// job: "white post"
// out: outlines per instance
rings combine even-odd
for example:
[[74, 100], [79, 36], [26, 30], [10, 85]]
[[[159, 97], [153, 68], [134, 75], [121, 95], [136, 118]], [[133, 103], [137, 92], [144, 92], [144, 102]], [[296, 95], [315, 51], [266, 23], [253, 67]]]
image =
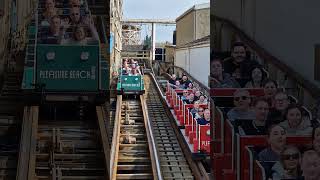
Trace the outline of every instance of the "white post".
[[152, 43], [151, 47], [152, 53], [152, 57], [151, 55], [152, 59], [150, 60], [155, 60], [155, 50], [156, 46], [155, 48], [156, 36], [156, 24], [154, 23], [152, 23], [152, 36], [151, 45]]

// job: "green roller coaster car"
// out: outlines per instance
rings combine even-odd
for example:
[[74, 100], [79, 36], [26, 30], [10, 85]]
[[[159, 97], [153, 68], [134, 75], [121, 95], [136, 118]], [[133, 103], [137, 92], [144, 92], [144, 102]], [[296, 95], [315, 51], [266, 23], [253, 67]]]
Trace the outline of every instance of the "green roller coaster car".
[[101, 79], [102, 75], [106, 77], [108, 76], [108, 71], [103, 71], [108, 69], [101, 68], [101, 64], [99, 64], [99, 55], [100, 53], [98, 45], [94, 46], [72, 46], [50, 45], [37, 45], [37, 58], [35, 76], [31, 72], [29, 77], [25, 74], [23, 89], [32, 88], [32, 81], [35, 81], [36, 84], [45, 84], [46, 91], [97, 91], [100, 89], [107, 89], [108, 83], [107, 85], [108, 79], [106, 78]]
[[[61, 38], [69, 39], [73, 34], [71, 29], [65, 31], [63, 36], [58, 38], [50, 35], [51, 31], [50, 28], [42, 24], [42, 17], [44, 1], [42, 0], [37, 4], [36, 9], [28, 26], [26, 40], [26, 49], [23, 78], [21, 88], [25, 94], [33, 99], [65, 101], [80, 101], [85, 100], [95, 102], [103, 102], [109, 95], [110, 88], [109, 87], [109, 69], [110, 43], [112, 39], [107, 39], [107, 26], [106, 21], [109, 17], [108, 13], [92, 16], [88, 6], [88, 2], [84, 1], [79, 10], [85, 11], [88, 16], [94, 23], [98, 36], [95, 41], [89, 41], [83, 44], [72, 43], [66, 44], [60, 42]], [[69, 16], [68, 11], [62, 11], [63, 16]], [[90, 39], [92, 35], [85, 35]]]
[[144, 94], [145, 91], [144, 86], [143, 76], [141, 75], [135, 76], [123, 75], [120, 73], [121, 74], [119, 77], [117, 85], [117, 90], [118, 94]]
[[[103, 54], [108, 50], [104, 48], [99, 43], [92, 45], [83, 45], [85, 46], [73, 45], [45, 44], [40, 44], [33, 40], [29, 42], [27, 46], [24, 70], [24, 74], [22, 84], [22, 88], [26, 94], [54, 94], [65, 95], [94, 97], [96, 99], [100, 99], [106, 95], [109, 89], [109, 62]], [[30, 37], [35, 38], [36, 33], [31, 25], [28, 32]]]

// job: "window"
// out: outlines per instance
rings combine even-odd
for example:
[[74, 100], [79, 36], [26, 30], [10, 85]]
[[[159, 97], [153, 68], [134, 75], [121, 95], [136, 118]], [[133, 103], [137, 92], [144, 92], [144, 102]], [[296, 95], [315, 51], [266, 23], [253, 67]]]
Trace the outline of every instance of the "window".
[[155, 51], [155, 60], [164, 61], [165, 59], [165, 48], [156, 48]]

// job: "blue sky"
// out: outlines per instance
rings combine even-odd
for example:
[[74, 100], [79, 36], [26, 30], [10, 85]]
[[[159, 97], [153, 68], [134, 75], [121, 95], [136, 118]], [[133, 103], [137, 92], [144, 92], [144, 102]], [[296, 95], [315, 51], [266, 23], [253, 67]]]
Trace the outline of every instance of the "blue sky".
[[[191, 7], [196, 4], [207, 3], [211, 0], [124, 0], [123, 3], [124, 19], [142, 19], [140, 18], [149, 19], [170, 19], [174, 20]], [[172, 35], [175, 28], [174, 26], [169, 26], [157, 25], [156, 30], [156, 42], [162, 42], [167, 41], [172, 42]], [[142, 31], [142, 37], [146, 36], [147, 31], [149, 35], [152, 35], [148, 31], [151, 30], [151, 25], [150, 27], [144, 26], [144, 29]]]

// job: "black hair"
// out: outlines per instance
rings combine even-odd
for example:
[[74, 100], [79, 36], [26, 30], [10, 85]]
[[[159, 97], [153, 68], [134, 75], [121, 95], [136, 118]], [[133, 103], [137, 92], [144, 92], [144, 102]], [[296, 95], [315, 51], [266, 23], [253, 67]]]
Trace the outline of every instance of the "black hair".
[[61, 19], [59, 15], [55, 15], [50, 18], [50, 23], [54, 20], [52, 19], [58, 18], [61, 22]]
[[276, 88], [278, 88], [278, 84], [275, 80], [268, 78], [264, 80], [263, 83], [263, 87], [265, 87], [265, 85], [271, 82], [274, 84], [275, 84]]
[[278, 95], [279, 94], [284, 94], [288, 97], [286, 98], [289, 98], [289, 95], [282, 89], [278, 89], [275, 94], [274, 96]]
[[281, 126], [278, 124], [273, 124], [269, 126], [267, 130], [267, 137], [270, 137], [270, 135], [273, 129], [274, 128], [278, 126], [282, 128], [285, 132], [286, 133], [285, 129]]
[[253, 70], [258, 69], [260, 70], [262, 75], [260, 85], [260, 87], [263, 87], [264, 85], [264, 81], [267, 75], [266, 74], [266, 73], [261, 66], [253, 66], [255, 67], [251, 68], [250, 79], [252, 80], [250, 80], [253, 84], [253, 80], [252, 75]]
[[212, 64], [214, 62], [219, 62], [223, 67], [223, 62], [221, 58], [216, 56], [217, 57], [213, 57], [210, 62]]
[[232, 45], [231, 49], [232, 53], [234, 51], [235, 47], [243, 47], [246, 51], [246, 45], [242, 42], [236, 42]]
[[252, 104], [254, 106], [255, 106], [260, 102], [264, 102], [268, 104], [269, 105], [268, 101], [263, 97], [258, 97], [260, 98], [255, 98]]
[[284, 115], [285, 120], [287, 115], [289, 111], [289, 110], [294, 109], [298, 109], [300, 111], [301, 115], [302, 118], [303, 114], [302, 113], [303, 111], [300, 105], [296, 104], [290, 104], [286, 109]]
[[73, 39], [78, 41], [76, 38], [76, 33], [78, 29], [83, 29], [84, 36], [87, 37], [87, 33], [86, 28], [80, 25], [78, 25], [74, 27], [73, 32]]

